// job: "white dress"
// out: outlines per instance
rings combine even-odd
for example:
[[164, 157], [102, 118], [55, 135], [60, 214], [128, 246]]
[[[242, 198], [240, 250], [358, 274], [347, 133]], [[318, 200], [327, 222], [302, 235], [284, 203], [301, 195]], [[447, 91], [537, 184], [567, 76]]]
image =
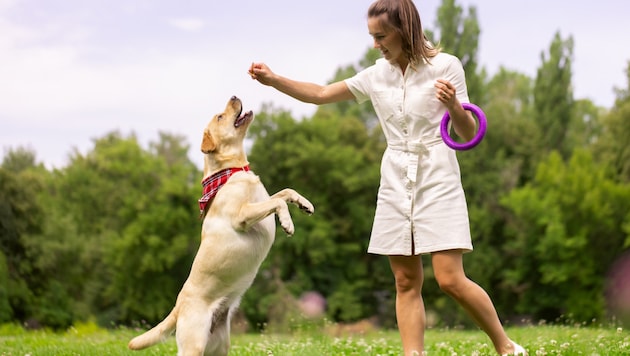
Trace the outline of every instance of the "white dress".
[[427, 64], [418, 65], [415, 70], [408, 66], [403, 77], [401, 68], [391, 65], [386, 59], [378, 59], [375, 64], [344, 81], [359, 103], [371, 99], [387, 141], [387, 146], [381, 162], [381, 178], [373, 227], [368, 249], [369, 253], [388, 255], [416, 255], [452, 249], [472, 250], [467, 206], [461, 182], [459, 166], [455, 152], [443, 143], [440, 134], [440, 121], [447, 108], [435, 96], [436, 90], [434, 86], [437, 79], [446, 79], [454, 85], [457, 97], [461, 103], [469, 102], [463, 67], [458, 58], [441, 52]]

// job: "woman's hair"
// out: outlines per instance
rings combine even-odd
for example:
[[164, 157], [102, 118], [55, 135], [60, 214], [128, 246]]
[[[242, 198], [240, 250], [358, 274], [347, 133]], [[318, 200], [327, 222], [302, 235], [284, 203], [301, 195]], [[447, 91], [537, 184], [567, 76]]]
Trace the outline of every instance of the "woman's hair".
[[423, 60], [429, 63], [431, 58], [435, 56], [440, 52], [440, 48], [435, 46], [428, 40], [424, 34], [418, 10], [412, 0], [377, 0], [368, 8], [368, 18], [375, 18], [385, 14], [383, 25], [392, 28], [400, 34], [403, 43], [402, 48], [412, 65], [419, 63]]

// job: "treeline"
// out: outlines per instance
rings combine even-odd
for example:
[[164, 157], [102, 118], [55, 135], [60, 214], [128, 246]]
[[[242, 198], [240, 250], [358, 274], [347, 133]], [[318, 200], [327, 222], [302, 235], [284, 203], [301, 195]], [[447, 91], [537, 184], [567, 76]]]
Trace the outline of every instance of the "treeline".
[[[466, 13], [451, 0], [445, 0], [438, 12], [439, 41], [445, 50], [461, 58], [466, 70], [471, 100], [483, 108], [490, 122], [486, 138], [476, 149], [458, 153], [468, 202], [475, 252], [464, 256], [468, 275], [489, 291], [503, 320], [524, 317], [553, 321], [563, 317], [578, 321], [607, 318], [616, 312], [606, 305], [606, 276], [611, 266], [630, 246], [630, 65], [627, 71], [628, 88], [616, 90], [617, 98], [613, 108], [600, 108], [587, 99], [574, 99], [572, 89], [573, 39], [556, 34], [541, 60], [536, 79], [504, 68], [490, 78], [476, 60], [479, 28], [474, 7]], [[170, 310], [190, 268], [200, 237], [197, 200], [201, 193], [199, 168], [189, 159], [190, 144], [181, 136], [163, 133], [147, 147], [142, 147], [134, 135], [112, 132], [96, 139], [88, 153], [72, 152], [66, 167], [50, 170], [36, 160], [36, 152], [20, 147], [9, 149], [0, 166], [0, 321], [63, 328], [92, 317], [105, 326], [160, 321]], [[394, 285], [386, 257], [366, 254], [375, 205], [381, 155], [386, 145], [371, 106], [346, 102], [320, 107], [312, 117], [296, 120], [289, 112], [267, 105], [258, 113], [249, 133], [253, 143], [249, 157], [252, 169], [260, 176], [270, 192], [293, 186], [317, 206], [314, 216], [293, 215], [297, 233], [289, 239], [279, 229], [276, 242], [240, 307], [242, 315], [252, 327], [283, 327], [298, 314], [296, 301], [304, 291], [317, 291], [326, 297], [328, 319], [347, 322], [377, 315], [385, 326], [394, 326]], [[469, 320], [436, 285], [427, 258], [424, 292], [426, 306], [442, 325], [468, 324]], [[334, 79], [346, 78], [372, 63], [379, 54], [371, 49], [359, 63], [338, 69]]]

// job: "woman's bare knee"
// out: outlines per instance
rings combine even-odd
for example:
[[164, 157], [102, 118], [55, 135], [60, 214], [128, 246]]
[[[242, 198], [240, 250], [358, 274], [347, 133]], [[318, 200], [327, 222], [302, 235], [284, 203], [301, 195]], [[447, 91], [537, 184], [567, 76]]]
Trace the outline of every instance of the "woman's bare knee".
[[476, 288], [477, 286], [474, 282], [469, 279], [463, 274], [444, 276], [437, 278], [438, 285], [441, 290], [448, 295], [455, 299], [459, 299], [463, 297], [473, 289], [471, 288]]
[[422, 288], [422, 279], [415, 276], [407, 276], [402, 274], [395, 277], [395, 283], [396, 289], [398, 293], [402, 293], [411, 291], [415, 291], [419, 292]]
[[396, 289], [398, 293], [413, 291], [419, 292], [421, 290], [423, 281], [423, 272], [420, 257], [418, 256], [390, 256], [390, 264], [395, 280]]
[[435, 253], [432, 255], [432, 259], [435, 275], [438, 285], [442, 291], [451, 296], [456, 297], [461, 294], [463, 289], [467, 287], [469, 281], [465, 274], [463, 267], [462, 254], [461, 250], [452, 250]]

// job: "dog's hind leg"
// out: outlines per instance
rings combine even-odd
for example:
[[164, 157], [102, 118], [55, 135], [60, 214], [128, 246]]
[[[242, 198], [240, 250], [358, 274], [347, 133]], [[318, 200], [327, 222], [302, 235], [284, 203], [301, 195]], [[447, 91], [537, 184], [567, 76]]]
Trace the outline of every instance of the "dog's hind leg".
[[185, 307], [180, 309], [176, 330], [176, 338], [178, 350], [178, 356], [199, 356], [203, 355], [208, 341], [210, 332], [212, 315], [212, 309], [209, 310], [208, 304], [199, 301], [188, 303]]
[[205, 351], [204, 356], [227, 356], [230, 348], [230, 311], [227, 307], [222, 309], [218, 309], [213, 315], [209, 338]]

